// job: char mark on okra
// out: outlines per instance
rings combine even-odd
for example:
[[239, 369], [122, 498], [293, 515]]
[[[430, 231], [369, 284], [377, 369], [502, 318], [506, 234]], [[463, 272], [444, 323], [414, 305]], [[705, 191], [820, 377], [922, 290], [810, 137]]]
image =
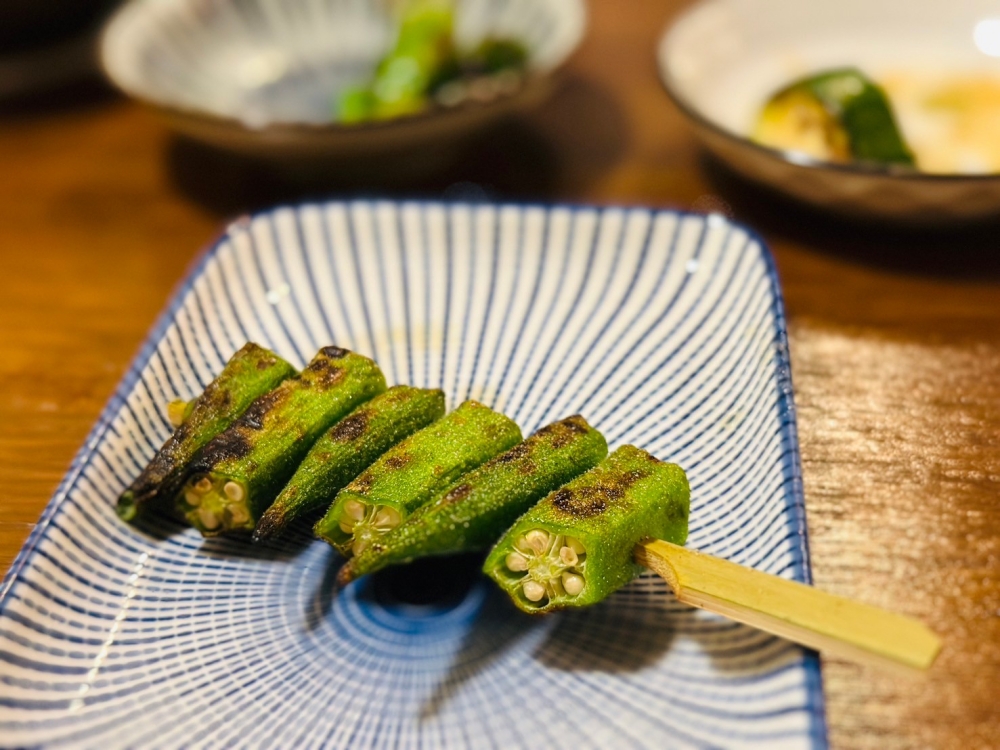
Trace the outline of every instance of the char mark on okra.
[[337, 357], [335, 364], [327, 354], [329, 348], [320, 351], [298, 377], [288, 379], [272, 391], [258, 398], [236, 422], [207, 445], [194, 463], [192, 473], [176, 499], [178, 510], [205, 535], [251, 531], [322, 435], [357, 407], [385, 391], [385, 379], [377, 365], [368, 358], [336, 348]]
[[275, 501], [260, 519], [254, 533], [255, 542], [280, 533], [292, 520], [309, 515], [328, 506], [337, 493], [397, 443], [440, 418], [444, 414], [445, 402], [443, 391], [396, 386], [362, 405], [334, 426], [317, 441]]
[[337, 442], [348, 442], [353, 441], [365, 434], [369, 421], [369, 414], [366, 412], [356, 412], [343, 420], [332, 428], [329, 434], [331, 440]]
[[482, 569], [508, 593], [519, 608], [533, 614], [561, 608], [584, 606], [598, 602], [633, 579], [643, 569], [633, 560], [634, 548], [644, 538], [655, 538], [682, 544], [686, 538], [690, 491], [683, 471], [676, 465], [665, 463], [632, 446], [622, 446], [594, 468], [557, 489], [521, 516], [493, 549]]
[[[116, 509], [121, 518], [130, 522], [147, 507], [154, 506], [167, 513], [174, 513], [173, 500], [190, 469], [192, 460], [209, 442], [229, 428], [252, 404], [255, 400], [295, 374], [294, 368], [276, 355], [252, 343], [248, 343], [230, 358], [221, 372], [198, 397], [191, 401], [177, 399], [167, 405], [167, 415], [175, 430], [151, 461], [121, 496]], [[239, 446], [231, 445], [230, 451], [239, 451]]]

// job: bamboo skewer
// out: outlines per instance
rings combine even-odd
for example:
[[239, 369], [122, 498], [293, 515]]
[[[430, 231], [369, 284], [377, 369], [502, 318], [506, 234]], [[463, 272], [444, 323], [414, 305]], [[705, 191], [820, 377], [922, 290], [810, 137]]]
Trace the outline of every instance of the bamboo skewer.
[[940, 650], [941, 642], [937, 635], [917, 620], [825, 592], [797, 582], [788, 580], [659, 540], [651, 540], [635, 547], [635, 560], [665, 579], [681, 602], [722, 615], [827, 654], [859, 661], [877, 661], [885, 659], [919, 669], [929, 668]]

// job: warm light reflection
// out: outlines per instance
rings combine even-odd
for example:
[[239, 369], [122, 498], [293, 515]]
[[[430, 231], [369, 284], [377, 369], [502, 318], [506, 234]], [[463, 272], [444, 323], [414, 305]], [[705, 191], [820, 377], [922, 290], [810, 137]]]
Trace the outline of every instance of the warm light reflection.
[[1000, 57], [1000, 18], [979, 20], [974, 29], [973, 36], [976, 45], [979, 50], [987, 55], [995, 57]]

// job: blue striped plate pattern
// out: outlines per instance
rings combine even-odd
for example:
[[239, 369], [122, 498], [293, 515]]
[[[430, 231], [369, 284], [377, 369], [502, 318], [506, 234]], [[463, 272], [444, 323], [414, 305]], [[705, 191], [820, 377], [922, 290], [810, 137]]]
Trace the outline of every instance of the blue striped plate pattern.
[[[808, 553], [782, 305], [772, 261], [758, 237], [720, 217], [635, 209], [371, 202], [338, 202], [277, 209], [233, 224], [184, 283], [102, 416], [0, 588], [0, 744], [7, 746], [177, 747], [181, 746], [613, 748], [624, 747], [824, 747], [826, 743], [818, 658], [790, 643], [677, 603], [662, 580], [648, 574], [592, 609], [535, 619], [518, 613], [464, 561], [410, 568], [333, 591], [338, 555], [301, 529], [269, 546], [224, 539], [211, 540], [163, 519], [138, 529], [119, 522], [112, 508], [117, 495], [169, 434], [166, 403], [198, 393], [245, 340], [260, 342], [301, 366], [319, 346], [335, 342], [376, 358], [390, 381], [445, 388], [451, 407], [471, 396], [504, 411], [529, 432], [554, 419], [580, 412], [616, 446], [631, 442], [686, 467], [693, 487], [689, 546], [785, 577], [809, 581]], [[433, 582], [426, 601], [400, 595], [406, 574]]]

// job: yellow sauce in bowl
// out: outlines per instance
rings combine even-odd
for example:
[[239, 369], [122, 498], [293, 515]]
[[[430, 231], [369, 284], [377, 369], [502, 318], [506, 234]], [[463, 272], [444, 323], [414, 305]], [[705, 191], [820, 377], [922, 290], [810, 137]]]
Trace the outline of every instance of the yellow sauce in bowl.
[[977, 174], [1000, 173], [1000, 77], [987, 74], [971, 74], [965, 75], [906, 72], [896, 72], [879, 77], [879, 81], [893, 106], [903, 136], [915, 155], [918, 169], [926, 173]]

